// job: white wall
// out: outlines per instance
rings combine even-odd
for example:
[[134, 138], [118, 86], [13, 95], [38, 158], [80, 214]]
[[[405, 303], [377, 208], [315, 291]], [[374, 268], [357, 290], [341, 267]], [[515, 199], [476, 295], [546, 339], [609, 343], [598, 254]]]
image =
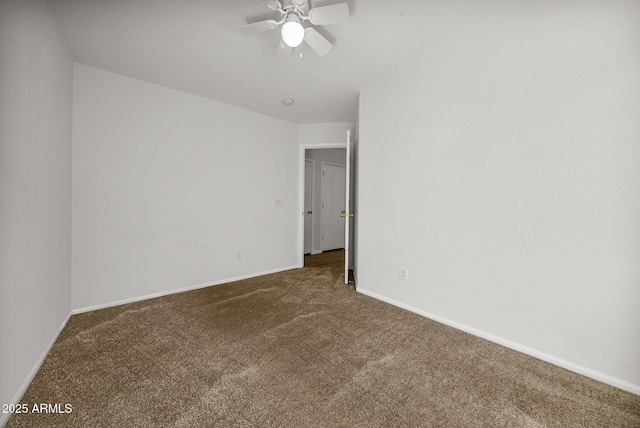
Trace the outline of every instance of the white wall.
[[[71, 150], [72, 116], [72, 61], [61, 38], [56, 31], [49, 5], [37, 0], [4, 1], [0, 1], [0, 403], [9, 403], [23, 392], [70, 312], [71, 252]], [[0, 415], [1, 426], [8, 415]]]
[[[76, 63], [74, 82], [72, 307], [76, 309], [139, 298], [143, 296], [296, 266], [297, 200], [297, 125]], [[283, 206], [276, 206], [276, 199], [283, 201]], [[236, 260], [236, 252], [241, 252], [241, 260]]]
[[329, 143], [342, 143], [346, 141], [346, 131], [350, 129], [352, 137], [355, 131], [355, 122], [337, 122], [335, 123], [325, 123], [303, 124], [298, 125], [298, 140], [300, 144]]
[[[421, 58], [404, 70], [363, 90], [360, 97], [358, 290], [454, 324], [640, 394], [640, 71], [640, 3], [631, 1], [610, 2], [520, 3], [473, 35], [461, 38]], [[398, 266], [409, 267], [409, 282], [398, 281]]]

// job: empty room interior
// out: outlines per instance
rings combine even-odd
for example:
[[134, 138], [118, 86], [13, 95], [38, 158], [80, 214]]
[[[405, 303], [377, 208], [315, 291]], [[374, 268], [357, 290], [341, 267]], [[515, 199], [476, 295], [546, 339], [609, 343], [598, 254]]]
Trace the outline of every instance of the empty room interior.
[[640, 1], [509, 1], [213, 0], [0, 0], [0, 426], [640, 426]]

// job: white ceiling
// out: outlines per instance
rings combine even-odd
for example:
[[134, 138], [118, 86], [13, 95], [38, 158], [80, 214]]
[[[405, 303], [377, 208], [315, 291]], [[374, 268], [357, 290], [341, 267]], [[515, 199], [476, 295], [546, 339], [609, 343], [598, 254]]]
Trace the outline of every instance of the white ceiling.
[[[344, 122], [356, 120], [359, 90], [421, 55], [478, 26], [499, 1], [455, 0], [446, 1], [422, 0], [347, 0], [351, 13], [350, 24], [316, 27], [335, 46], [328, 55], [321, 58], [303, 44], [300, 55], [279, 59], [275, 56], [279, 39], [279, 30], [247, 36], [238, 31], [242, 24], [279, 17], [258, 0], [51, 0], [54, 12], [75, 61], [296, 123]], [[310, 0], [311, 7], [338, 3], [342, 0]], [[294, 107], [284, 107], [280, 101], [287, 97], [295, 99]]]

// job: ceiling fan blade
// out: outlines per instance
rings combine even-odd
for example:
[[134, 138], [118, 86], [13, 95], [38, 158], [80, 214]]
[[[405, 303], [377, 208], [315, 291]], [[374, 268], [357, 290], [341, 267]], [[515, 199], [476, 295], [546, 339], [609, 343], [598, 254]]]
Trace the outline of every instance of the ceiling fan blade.
[[315, 25], [323, 25], [346, 24], [349, 20], [349, 8], [347, 2], [338, 4], [314, 8], [309, 11], [308, 16], [311, 23]]
[[245, 25], [240, 27], [240, 31], [245, 34], [248, 35], [265, 31], [271, 30], [277, 27], [278, 22], [274, 20], [267, 20]]
[[281, 58], [285, 57], [290, 56], [293, 50], [293, 48], [289, 46], [281, 39], [279, 43], [277, 54], [277, 58]]
[[331, 43], [313, 28], [309, 27], [305, 29], [305, 34], [304, 41], [321, 57], [322, 57], [328, 54], [332, 47]]
[[277, 0], [259, 0], [263, 3], [269, 8], [276, 11], [280, 11], [281, 9], [281, 5], [279, 1]]

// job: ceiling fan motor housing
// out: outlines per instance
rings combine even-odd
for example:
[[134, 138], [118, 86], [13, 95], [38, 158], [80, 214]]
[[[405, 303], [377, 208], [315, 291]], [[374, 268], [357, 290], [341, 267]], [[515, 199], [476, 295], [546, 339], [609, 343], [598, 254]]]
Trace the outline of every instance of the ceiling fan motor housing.
[[307, 0], [284, 0], [283, 5], [283, 10], [287, 11], [291, 9], [295, 9], [303, 15], [307, 15], [309, 10], [309, 5]]
[[285, 9], [286, 14], [285, 17], [285, 23], [290, 22], [297, 22], [301, 24], [302, 24], [303, 20], [301, 12], [295, 9], [291, 8], [289, 9]]

